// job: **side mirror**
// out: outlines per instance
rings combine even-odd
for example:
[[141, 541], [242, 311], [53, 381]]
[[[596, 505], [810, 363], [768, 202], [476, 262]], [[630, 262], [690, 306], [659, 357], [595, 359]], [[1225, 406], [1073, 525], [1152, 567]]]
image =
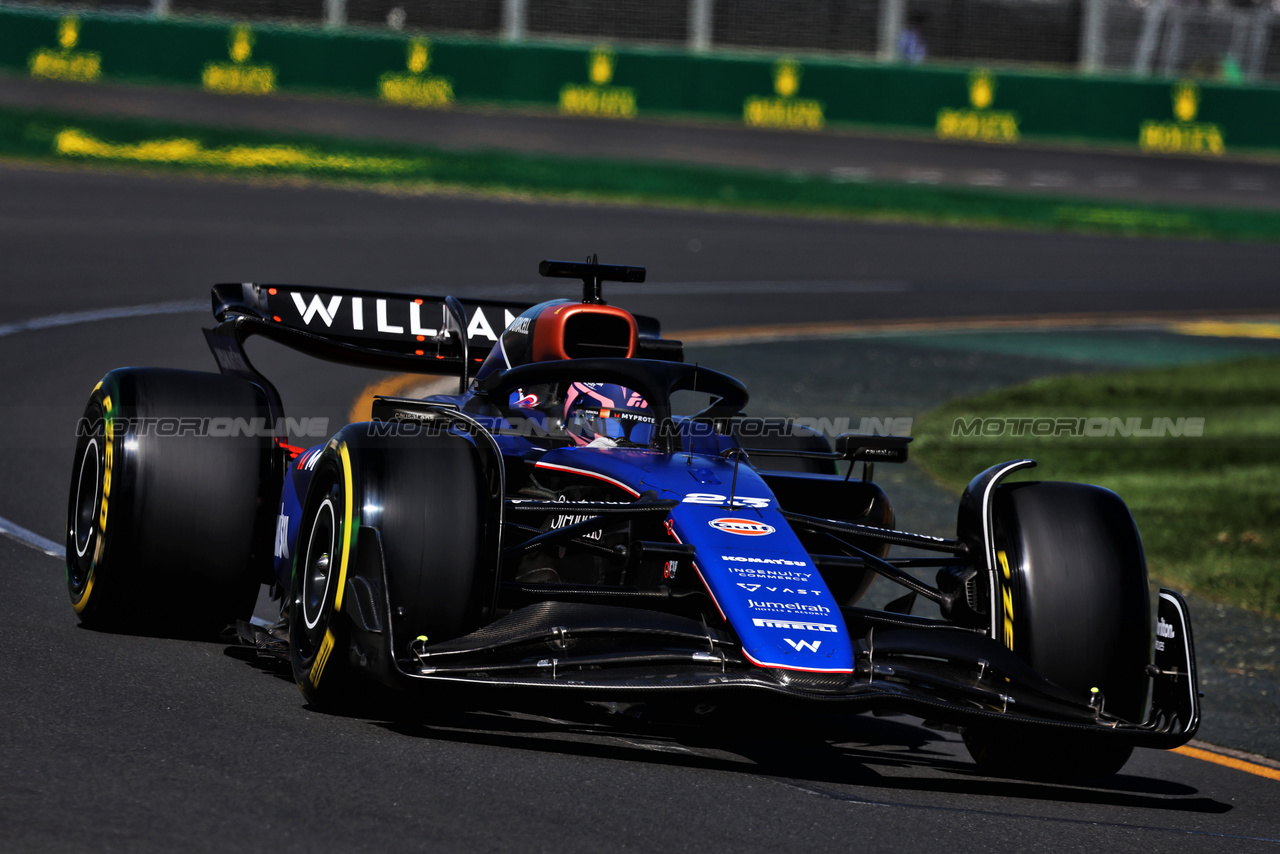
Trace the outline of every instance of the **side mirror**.
[[835, 451], [845, 459], [852, 461], [899, 463], [905, 463], [908, 458], [908, 444], [913, 441], [913, 437], [884, 436], [849, 433], [837, 435], [835, 442]]

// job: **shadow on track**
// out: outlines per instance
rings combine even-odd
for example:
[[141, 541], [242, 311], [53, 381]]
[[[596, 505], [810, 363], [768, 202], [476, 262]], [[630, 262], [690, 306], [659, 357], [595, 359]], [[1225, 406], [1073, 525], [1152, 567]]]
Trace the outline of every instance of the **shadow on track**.
[[[1179, 782], [1122, 774], [1088, 785], [1056, 784], [986, 777], [966, 758], [957, 738], [923, 727], [912, 717], [802, 713], [752, 709], [732, 712], [627, 704], [572, 702], [536, 706], [537, 712], [458, 707], [426, 709], [418, 695], [374, 691], [359, 707], [337, 710], [307, 708], [317, 713], [368, 723], [402, 737], [759, 776], [824, 798], [881, 804], [848, 787], [895, 791], [1141, 809], [1172, 813], [1224, 814], [1234, 809], [1227, 803], [1198, 795], [1198, 790]], [[254, 657], [252, 651], [233, 647], [226, 652], [283, 679], [290, 679], [288, 666]], [[970, 811], [961, 807], [900, 804], [922, 808]]]

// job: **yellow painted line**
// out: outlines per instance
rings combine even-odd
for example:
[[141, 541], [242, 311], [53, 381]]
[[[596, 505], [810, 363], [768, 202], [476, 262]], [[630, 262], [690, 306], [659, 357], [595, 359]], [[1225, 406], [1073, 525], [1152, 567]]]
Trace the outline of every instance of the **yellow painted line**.
[[1221, 337], [1280, 339], [1280, 323], [1216, 321], [1197, 321], [1172, 324], [1171, 329], [1185, 335]]
[[1273, 780], [1280, 781], [1280, 769], [1270, 767], [1203, 749], [1189, 746], [1181, 746], [1170, 751], [1176, 753]]
[[170, 138], [149, 140], [134, 144], [111, 144], [79, 129], [67, 128], [57, 132], [53, 147], [57, 154], [68, 157], [161, 164], [179, 164], [199, 166], [216, 166], [252, 170], [265, 168], [322, 169], [342, 172], [403, 173], [421, 167], [427, 161], [415, 159], [328, 154], [301, 147], [282, 144], [252, 146], [238, 145], [208, 149], [198, 139]]

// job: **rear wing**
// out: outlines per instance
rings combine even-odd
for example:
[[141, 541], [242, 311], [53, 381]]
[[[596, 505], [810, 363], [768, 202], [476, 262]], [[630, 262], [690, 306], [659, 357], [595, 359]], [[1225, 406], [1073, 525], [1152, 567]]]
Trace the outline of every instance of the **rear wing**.
[[[211, 302], [218, 325], [204, 334], [222, 373], [242, 377], [260, 386], [268, 396], [273, 419], [284, 414], [277, 390], [251, 364], [242, 346], [249, 337], [259, 335], [324, 360], [383, 370], [459, 376], [462, 392], [508, 325], [533, 304], [518, 302], [291, 285], [243, 283], [214, 285]], [[637, 356], [682, 361], [681, 342], [662, 339], [658, 320], [635, 314], [640, 340]]]
[[[214, 285], [212, 292], [213, 311], [220, 324], [211, 334], [242, 344], [247, 338], [257, 334], [322, 359], [374, 368], [433, 374], [469, 374], [484, 360], [507, 325], [528, 307], [529, 303], [301, 286], [245, 283]], [[239, 364], [224, 365], [224, 356], [230, 355], [226, 342], [209, 342], [225, 373]]]

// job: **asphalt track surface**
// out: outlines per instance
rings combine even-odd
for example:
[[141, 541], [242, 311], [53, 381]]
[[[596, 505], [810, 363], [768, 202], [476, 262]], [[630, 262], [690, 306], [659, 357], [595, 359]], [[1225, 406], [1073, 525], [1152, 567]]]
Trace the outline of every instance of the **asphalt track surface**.
[[549, 113], [477, 110], [424, 111], [358, 100], [340, 101], [293, 96], [262, 98], [230, 97], [176, 88], [91, 85], [0, 76], [0, 105], [230, 127], [412, 143], [475, 151], [492, 149], [641, 161], [665, 161], [825, 175], [841, 180], [972, 187], [1032, 194], [1186, 205], [1280, 209], [1280, 157], [1238, 157], [1146, 156], [1130, 150], [1027, 144], [1014, 147], [936, 141], [923, 134], [909, 136], [830, 131], [811, 133], [749, 129], [728, 121], [674, 124], [655, 120], [631, 121], [559, 117]]
[[[7, 851], [142, 851], [264, 849], [275, 851], [926, 850], [1275, 850], [1280, 843], [1280, 782], [1171, 753], [1139, 751], [1120, 775], [1096, 787], [1026, 784], [982, 777], [954, 735], [925, 729], [913, 718], [861, 718], [837, 723], [750, 718], [742, 729], [643, 726], [604, 712], [582, 721], [494, 711], [467, 713], [437, 707], [393, 720], [328, 715], [306, 708], [291, 682], [214, 644], [98, 633], [79, 628], [66, 601], [60, 561], [1, 537], [0, 847]], [[75, 420], [93, 383], [111, 367], [131, 364], [213, 369], [199, 332], [208, 315], [188, 312], [22, 326], [24, 320], [204, 298], [211, 281], [270, 280], [402, 289], [534, 293], [536, 260], [599, 252], [604, 260], [648, 264], [655, 285], [647, 297], [636, 287], [615, 302], [664, 317], [670, 330], [802, 321], [1137, 312], [1273, 314], [1280, 310], [1274, 279], [1280, 247], [1035, 235], [425, 196], [6, 166], [0, 171], [0, 362], [6, 396], [0, 419], [0, 516], [57, 541], [62, 526]], [[251, 352], [282, 388], [289, 411], [340, 421], [369, 376], [265, 347]]]

